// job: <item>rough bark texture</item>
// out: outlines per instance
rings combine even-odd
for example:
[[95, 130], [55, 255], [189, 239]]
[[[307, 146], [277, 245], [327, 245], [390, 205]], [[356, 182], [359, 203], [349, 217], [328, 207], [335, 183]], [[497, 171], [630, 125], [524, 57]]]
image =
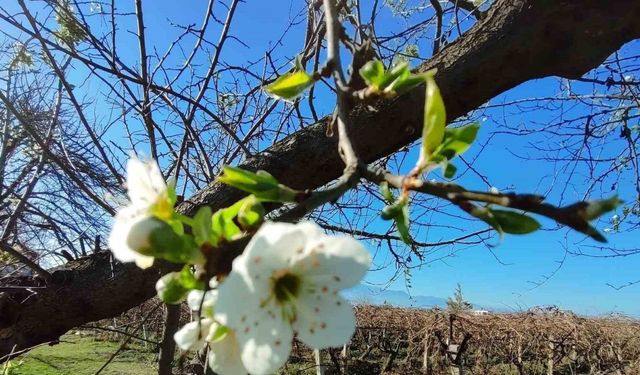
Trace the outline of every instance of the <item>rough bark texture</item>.
[[[419, 70], [438, 68], [436, 79], [444, 97], [449, 118], [453, 119], [465, 114], [497, 95], [528, 80], [553, 75], [575, 79], [595, 67], [624, 44], [640, 36], [640, 0], [603, 1], [599, 0], [497, 0], [485, 18], [462, 37], [421, 66]], [[25, 300], [26, 293], [0, 294], [0, 356], [44, 342], [53, 341], [73, 327], [92, 321], [113, 316], [135, 306], [154, 295], [154, 284], [158, 277], [169, 270], [169, 266], [161, 263], [146, 272], [127, 265], [112, 266], [107, 255], [101, 254], [93, 258], [71, 262], [58, 272], [62, 276]], [[267, 170], [285, 184], [298, 188], [318, 188], [341, 175], [343, 165], [337, 152], [336, 139], [325, 137], [326, 122], [322, 121], [286, 138], [245, 163], [244, 168]], [[375, 104], [373, 110], [360, 107], [352, 112], [354, 127], [351, 132], [357, 152], [364, 161], [371, 162], [396, 151], [418, 138], [422, 123], [423, 89], [416, 90], [396, 99]], [[199, 206], [208, 205], [215, 209], [228, 205], [241, 197], [241, 193], [219, 184], [214, 183], [179, 206], [184, 213], [194, 213]]]

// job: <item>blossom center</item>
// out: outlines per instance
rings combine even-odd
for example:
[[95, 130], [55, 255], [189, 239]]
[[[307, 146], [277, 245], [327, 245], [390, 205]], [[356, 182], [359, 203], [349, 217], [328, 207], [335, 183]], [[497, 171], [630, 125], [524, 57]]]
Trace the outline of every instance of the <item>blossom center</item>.
[[298, 296], [300, 289], [302, 281], [300, 276], [291, 273], [287, 271], [286, 272], [276, 273], [273, 278], [273, 290], [274, 296], [277, 302], [281, 304], [288, 302], [294, 299]]

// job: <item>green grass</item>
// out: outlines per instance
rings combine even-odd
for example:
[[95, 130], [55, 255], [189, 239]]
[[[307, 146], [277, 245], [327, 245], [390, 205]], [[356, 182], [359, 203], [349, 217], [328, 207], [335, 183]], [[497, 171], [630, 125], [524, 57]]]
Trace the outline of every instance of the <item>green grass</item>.
[[[92, 337], [84, 337], [72, 335], [62, 336], [60, 344], [53, 346], [46, 346], [37, 348], [23, 356], [12, 361], [14, 365], [18, 365], [9, 373], [13, 375], [93, 375], [121, 345], [117, 342], [99, 341]], [[127, 374], [146, 375], [156, 374], [157, 370], [153, 361], [154, 355], [139, 347], [132, 346], [120, 352], [115, 358], [101, 373], [105, 375], [123, 375]], [[2, 372], [2, 367], [0, 367], [0, 375]]]

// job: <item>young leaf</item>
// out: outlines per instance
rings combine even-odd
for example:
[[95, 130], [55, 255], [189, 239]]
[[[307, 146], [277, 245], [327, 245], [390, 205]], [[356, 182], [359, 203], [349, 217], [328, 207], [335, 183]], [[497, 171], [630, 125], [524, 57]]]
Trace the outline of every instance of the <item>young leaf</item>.
[[179, 235], [169, 228], [159, 228], [152, 232], [150, 238], [151, 247], [155, 250], [153, 256], [175, 263], [194, 264], [203, 264], [206, 260], [193, 236], [189, 235]]
[[432, 74], [426, 76], [426, 87], [423, 124], [422, 140], [422, 144], [420, 156], [418, 163], [418, 168], [423, 170], [427, 163], [431, 155], [442, 142], [445, 134], [446, 118], [444, 103]]
[[180, 272], [180, 282], [182, 286], [190, 290], [196, 289], [200, 290], [204, 290], [205, 286], [204, 282], [197, 279], [194, 274], [191, 270], [191, 266], [185, 265]]
[[398, 77], [394, 82], [385, 89], [386, 92], [392, 92], [398, 95], [407, 92], [425, 82], [425, 76], [421, 74], [415, 75], [410, 75]]
[[378, 88], [385, 91], [390, 91], [389, 86], [394, 84], [393, 83], [398, 80], [401, 81], [409, 77], [410, 73], [408, 63], [405, 62], [398, 64], [384, 74]]
[[379, 89], [384, 79], [385, 71], [384, 66], [382, 62], [378, 60], [373, 60], [368, 62], [361, 68], [359, 72], [361, 76], [365, 81], [368, 85], [372, 86], [377, 89]]
[[512, 211], [491, 209], [491, 213], [500, 226], [504, 233], [515, 234], [526, 234], [534, 232], [540, 228], [540, 224], [533, 218], [524, 214]]
[[168, 304], [177, 304], [183, 302], [186, 298], [188, 292], [194, 289], [204, 290], [204, 283], [196, 279], [189, 266], [184, 266], [180, 272], [171, 272], [161, 277], [156, 284], [156, 290], [159, 297], [162, 301]]
[[397, 229], [400, 236], [403, 242], [407, 244], [412, 244], [413, 241], [410, 235], [409, 228], [409, 207], [408, 202], [406, 202], [402, 207], [401, 213], [395, 219]]
[[150, 233], [149, 240], [149, 248], [144, 251], [142, 254], [157, 257], [164, 258], [167, 254], [180, 251], [183, 245], [182, 242], [182, 237], [173, 230], [170, 225], [160, 220], [154, 219], [159, 223], [155, 229]]
[[294, 202], [298, 191], [291, 189], [281, 184], [270, 174], [264, 171], [259, 171], [255, 173], [238, 168], [229, 166], [223, 167], [223, 175], [219, 176], [218, 180], [226, 184], [255, 195], [256, 198], [262, 201], [283, 202]]
[[385, 200], [389, 203], [393, 203], [395, 199], [392, 192], [391, 191], [387, 182], [383, 181], [380, 185], [380, 189], [383, 196]]
[[204, 243], [211, 243], [212, 237], [213, 236], [212, 229], [212, 212], [210, 207], [201, 207], [193, 218], [192, 230], [195, 240], [198, 245], [202, 245]]
[[222, 239], [229, 241], [233, 240], [242, 232], [234, 221], [234, 220], [243, 204], [243, 200], [240, 200], [230, 207], [219, 210], [213, 214], [212, 221], [212, 228], [215, 240], [214, 241], [216, 246]]
[[450, 160], [457, 156], [461, 155], [468, 150], [470, 146], [476, 139], [480, 124], [474, 123], [462, 127], [446, 129], [441, 145], [436, 149], [434, 153], [442, 156], [449, 160]]
[[265, 209], [258, 199], [251, 195], [242, 200], [244, 201], [238, 213], [238, 221], [243, 228], [248, 229], [254, 228], [258, 226], [262, 223], [265, 213]]
[[272, 83], [266, 86], [265, 89], [269, 94], [277, 99], [281, 99], [287, 101], [292, 101], [298, 97], [308, 88], [314, 84], [314, 78], [304, 71], [298, 71], [287, 73], [281, 76]]
[[467, 151], [472, 143], [475, 141], [479, 128], [479, 124], [471, 124], [462, 127], [450, 129], [446, 129], [444, 135], [442, 143], [437, 148], [430, 157], [428, 162], [433, 165], [439, 165], [443, 168], [445, 178], [452, 178], [456, 171], [456, 168], [449, 161]]
[[444, 177], [450, 179], [454, 176], [457, 170], [457, 169], [453, 164], [449, 163], [447, 163], [445, 168], [444, 169]]
[[161, 277], [156, 284], [156, 289], [158, 297], [167, 304], [179, 304], [185, 300], [189, 290], [182, 286], [180, 282], [180, 274], [177, 272], [172, 272]]
[[413, 242], [409, 230], [409, 209], [408, 200], [405, 198], [400, 198], [393, 203], [384, 207], [381, 213], [381, 218], [384, 220], [394, 220], [398, 233], [405, 244], [412, 244]]
[[502, 238], [504, 231], [501, 226], [500, 223], [493, 214], [493, 213], [489, 208], [485, 207], [479, 207], [475, 206], [468, 212], [473, 216], [484, 221], [496, 230]]

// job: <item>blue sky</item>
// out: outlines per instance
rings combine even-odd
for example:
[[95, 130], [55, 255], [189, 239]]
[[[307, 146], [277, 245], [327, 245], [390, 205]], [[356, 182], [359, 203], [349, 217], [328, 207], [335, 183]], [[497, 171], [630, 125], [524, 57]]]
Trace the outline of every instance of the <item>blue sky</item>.
[[[460, 283], [468, 299], [481, 304], [517, 309], [540, 305], [555, 305], [584, 314], [598, 314], [614, 311], [640, 316], [640, 284], [617, 290], [606, 284], [617, 285], [640, 279], [640, 256], [600, 259], [581, 256], [564, 255], [563, 245], [573, 249], [577, 243], [590, 244], [582, 235], [568, 234], [565, 229], [550, 231], [555, 226], [547, 220], [540, 220], [546, 229], [525, 237], [507, 236], [492, 251], [481, 245], [466, 248], [455, 255], [413, 271], [411, 294], [445, 297], [453, 293], [456, 284]], [[513, 153], [530, 154], [532, 142], [545, 141], [535, 134], [527, 137], [499, 135], [492, 139], [487, 148], [474, 162], [474, 167], [486, 174], [491, 184], [502, 190], [506, 189], [529, 193], [549, 193], [548, 201], [559, 202], [561, 195], [549, 177], [554, 171], [547, 162], [514, 158]], [[268, 47], [274, 45], [289, 21], [302, 9], [300, 4], [286, 0], [272, 1], [248, 1], [239, 5], [233, 28], [233, 35], [243, 40], [248, 46], [230, 41], [223, 53], [223, 60], [240, 62], [255, 58]], [[202, 11], [206, 6], [206, 1], [179, 2], [164, 0], [145, 3], [148, 44], [157, 47], [161, 54], [178, 31], [167, 26], [167, 19], [184, 24], [191, 23], [200, 24]], [[511, 109], [506, 113], [498, 108], [488, 110], [480, 117], [482, 124], [479, 143], [486, 142], [502, 120], [533, 126], [553, 122], [557, 113], [543, 111], [523, 114]], [[555, 77], [526, 83], [492, 100], [491, 103], [534, 97], [552, 96], [558, 92], [559, 82]], [[303, 26], [298, 26], [283, 42], [285, 56], [278, 56], [282, 65], [301, 48]], [[608, 236], [611, 245], [622, 247], [638, 246], [637, 233], [613, 233]], [[403, 22], [384, 14], [379, 19], [378, 34], [402, 27]], [[562, 196], [565, 204], [582, 199], [585, 188], [584, 183], [574, 185]], [[488, 188], [480, 179], [468, 172], [459, 182], [470, 188], [481, 190]], [[392, 269], [370, 272], [367, 281], [376, 284], [384, 284], [392, 274]], [[120, 55], [126, 59], [137, 59], [136, 45], [132, 43], [132, 48], [120, 47]], [[446, 237], [450, 235], [433, 230], [421, 241], [431, 241]], [[622, 183], [617, 190], [623, 199], [628, 195], [632, 199], [632, 190]], [[405, 281], [401, 278], [389, 285], [390, 289], [406, 290]], [[321, 108], [326, 114], [333, 106], [333, 98], [327, 97]], [[590, 194], [591, 198], [604, 198], [613, 193], [598, 190]], [[218, 2], [213, 12], [222, 20], [226, 12]], [[388, 222], [376, 221], [370, 229], [383, 231]], [[116, 131], [110, 137], [124, 146], [124, 141]], [[601, 230], [608, 226], [608, 216], [596, 225]], [[123, 35], [134, 26], [123, 22], [121, 26]], [[210, 37], [215, 40], [220, 26], [212, 27]], [[431, 42], [425, 41], [418, 47], [426, 51]], [[579, 112], [585, 109], [566, 108], [565, 113]], [[540, 285], [533, 285], [553, 273], [552, 277]], [[625, 48], [639, 48], [637, 42]], [[562, 181], [562, 173], [555, 171], [558, 179]], [[559, 261], [563, 261], [563, 266], [556, 270]], [[415, 158], [415, 153], [410, 153], [409, 159]], [[476, 155], [472, 149], [469, 159]]]
[[[578, 246], [599, 246], [597, 242], [565, 229], [551, 230], [556, 226], [549, 220], [538, 218], [544, 229], [527, 236], [507, 236], [490, 251], [482, 245], [468, 247], [457, 254], [414, 271], [410, 293], [443, 297], [450, 296], [459, 282], [468, 300], [481, 304], [518, 310], [540, 305], [555, 305], [584, 314], [598, 314], [618, 312], [640, 316], [640, 286], [636, 285], [617, 290], [606, 284], [618, 286], [639, 279], [640, 257], [598, 258], [565, 254], [564, 247], [575, 250]], [[560, 203], [560, 195], [549, 177], [554, 168], [545, 161], [522, 160], [514, 157], [512, 153], [526, 153], [529, 146], [537, 137], [505, 136], [497, 135], [474, 162], [474, 167], [486, 176], [493, 186], [511, 191], [543, 194], [550, 190], [547, 200], [553, 203]], [[547, 78], [526, 83], [493, 99], [491, 103], [551, 95], [557, 90], [558, 78]], [[638, 233], [607, 233], [610, 246], [625, 248], [638, 247]], [[500, 108], [499, 113], [488, 111], [486, 121], [482, 122], [478, 144], [482, 144], [496, 128], [497, 124], [490, 118], [502, 119], [505, 115]], [[633, 200], [634, 192], [628, 184], [621, 183], [614, 192], [595, 192], [588, 197], [594, 199], [605, 198], [617, 192], [622, 199]], [[533, 115], [506, 115], [507, 121], [542, 122], [553, 121], [548, 114], [541, 111]], [[564, 205], [582, 199], [585, 186], [578, 184], [564, 194]], [[486, 185], [476, 177], [466, 174], [458, 183], [484, 191]], [[385, 283], [389, 275], [388, 271], [379, 271], [368, 276], [372, 283]], [[600, 232], [611, 225], [609, 219], [617, 212], [611, 212], [595, 223]], [[401, 277], [391, 285], [390, 289], [407, 290], [404, 281]], [[432, 241], [439, 239], [438, 234], [431, 233]], [[471, 149], [468, 160], [475, 154]]]
[[[571, 246], [584, 239], [582, 235], [567, 234], [565, 229], [557, 231], [543, 230], [527, 237], [507, 236], [491, 253], [485, 246], [476, 246], [464, 249], [456, 255], [414, 271], [411, 293], [418, 295], [449, 296], [457, 283], [461, 284], [468, 299], [483, 304], [517, 309], [540, 305], [555, 305], [587, 314], [597, 314], [613, 311], [619, 311], [640, 316], [640, 286], [633, 286], [619, 290], [612, 289], [607, 283], [616, 285], [639, 279], [640, 257], [598, 259], [565, 255], [562, 245]], [[294, 18], [302, 8], [285, 0], [273, 1], [252, 1], [239, 4], [232, 34], [248, 43], [248, 48], [232, 42], [224, 50], [224, 59], [241, 62], [256, 58], [257, 53], [275, 44], [290, 19]], [[512, 151], [527, 150], [531, 138], [499, 136], [492, 141], [490, 150], [482, 153], [473, 166], [486, 174], [493, 185], [501, 189], [509, 187], [521, 192], [544, 193], [550, 186], [550, 167], [546, 162], [524, 161], [513, 158]], [[175, 31], [166, 28], [164, 20], [170, 15], [172, 21], [201, 24], [201, 11], [207, 2], [197, 0], [192, 8], [173, 1], [159, 1], [147, 7], [146, 19], [149, 39], [163, 48]], [[558, 79], [550, 78], [526, 83], [492, 100], [492, 104], [517, 99], [555, 95], [558, 89]], [[283, 40], [284, 48], [280, 50], [291, 54], [279, 57], [282, 63], [300, 51], [302, 26]], [[522, 115], [516, 112], [506, 117], [511, 122], [543, 123], [553, 120], [554, 113], [530, 113]], [[488, 137], [497, 124], [492, 119], [503, 119], [502, 109], [486, 112], [487, 120], [483, 122], [479, 143]], [[403, 21], [382, 14], [378, 28], [380, 34], [402, 27]], [[634, 245], [634, 234], [621, 233], [609, 235], [611, 244], [622, 247]], [[367, 281], [374, 283], [385, 283], [390, 276], [390, 270], [371, 272]], [[460, 181], [478, 189], [484, 188], [484, 183], [468, 173]], [[580, 200], [583, 187], [579, 186], [567, 195], [564, 204]], [[401, 278], [388, 287], [406, 291], [405, 281]], [[327, 95], [324, 111], [328, 112], [333, 106], [333, 98]], [[534, 283], [555, 272], [554, 276], [537, 287]], [[448, 236], [431, 231], [427, 240]], [[389, 223], [378, 221], [373, 226], [382, 230]], [[224, 18], [223, 8], [216, 4], [218, 18]], [[559, 199], [554, 189], [549, 197], [550, 201]], [[541, 220], [547, 229], [554, 226], [549, 221]], [[429, 41], [425, 41], [420, 50], [428, 50]], [[607, 226], [606, 220], [598, 224], [600, 230]], [[559, 261], [564, 260], [562, 267], [556, 271]], [[592, 198], [605, 197], [597, 194]]]

